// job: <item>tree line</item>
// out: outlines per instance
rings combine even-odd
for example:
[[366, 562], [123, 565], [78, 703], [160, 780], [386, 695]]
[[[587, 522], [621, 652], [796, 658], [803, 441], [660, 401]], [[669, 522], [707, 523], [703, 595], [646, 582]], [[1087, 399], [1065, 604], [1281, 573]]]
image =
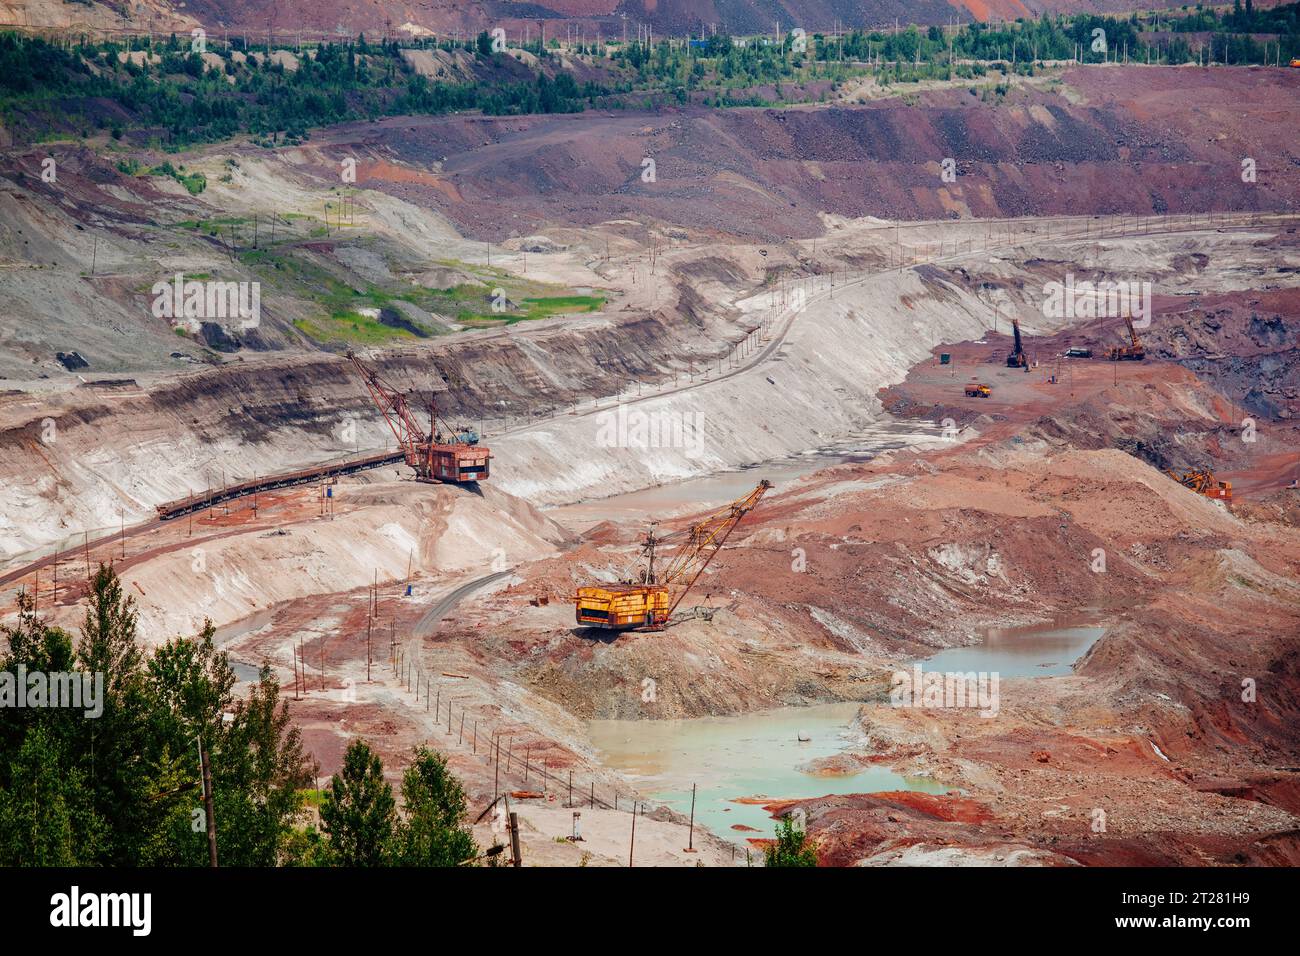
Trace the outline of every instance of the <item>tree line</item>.
[[[308, 806], [318, 769], [306, 752], [271, 669], [264, 665], [245, 699], [234, 696], [237, 680], [226, 653], [216, 648], [210, 621], [193, 637], [177, 636], [148, 653], [140, 646], [135, 605], [111, 567], [101, 565], [92, 577], [79, 639], [39, 617], [30, 595], [20, 595], [17, 622], [0, 629], [7, 650], [0, 659], [0, 706], [0, 866], [203, 866], [208, 864], [207, 808], [200, 754], [208, 756], [211, 805], [221, 866], [451, 866], [476, 860], [479, 853], [466, 822], [467, 796], [441, 754], [425, 748], [416, 749], [402, 779], [400, 808], [379, 758], [364, 741], [353, 741], [319, 802], [319, 828]], [[36, 688], [35, 674], [45, 687], [53, 675], [103, 675], [97, 717], [67, 706], [15, 706], [14, 689], [20, 679]]]
[[[22, 117], [30, 127], [43, 120], [53, 127], [79, 124], [83, 132], [110, 127], [118, 137], [123, 126], [151, 131], [168, 147], [223, 140], [240, 133], [288, 143], [303, 140], [311, 129], [342, 122], [408, 114], [437, 114], [476, 109], [492, 115], [578, 112], [610, 92], [590, 81], [580, 84], [569, 72], [526, 67], [512, 61], [499, 74], [475, 81], [430, 79], [418, 73], [403, 57], [397, 44], [370, 45], [364, 41], [322, 44], [297, 58], [296, 70], [286, 66], [283, 57], [241, 50], [239, 44], [199, 51], [173, 37], [150, 50], [113, 43], [66, 45], [4, 32], [0, 36], [0, 111], [12, 122]], [[103, 108], [106, 100], [121, 105], [131, 118]]]

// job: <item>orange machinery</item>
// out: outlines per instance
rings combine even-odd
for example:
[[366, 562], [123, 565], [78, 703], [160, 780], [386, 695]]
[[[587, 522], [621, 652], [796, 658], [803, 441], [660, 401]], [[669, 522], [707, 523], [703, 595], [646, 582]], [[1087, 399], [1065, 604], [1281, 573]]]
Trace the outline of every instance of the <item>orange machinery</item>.
[[[365, 383], [373, 401], [391, 428], [403, 453], [406, 464], [415, 470], [417, 480], [432, 483], [463, 483], [480, 481], [489, 477], [490, 449], [479, 445], [478, 433], [468, 426], [457, 429], [452, 428], [439, 418], [433, 393], [429, 394], [428, 409], [430, 432], [426, 432], [413, 413], [405, 395], [382, 381], [375, 370], [367, 365], [350, 350], [347, 356]], [[439, 423], [447, 428], [445, 437]]]
[[1166, 470], [1167, 474], [1184, 486], [1211, 499], [1232, 502], [1232, 487], [1231, 482], [1216, 480], [1213, 471], [1205, 470], [1189, 470], [1180, 475], [1171, 470]]
[[1130, 344], [1123, 346], [1116, 346], [1111, 348], [1109, 355], [1110, 361], [1122, 361], [1126, 360], [1137, 361], [1143, 361], [1145, 357], [1145, 351], [1130, 317], [1124, 316], [1130, 339]]
[[680, 533], [684, 538], [664, 567], [655, 567], [657, 547], [678, 536], [657, 537], [652, 526], [644, 541], [631, 573], [620, 583], [578, 587], [575, 597], [575, 618], [579, 625], [612, 629], [661, 630], [666, 626], [672, 614], [742, 518], [752, 510], [772, 486], [768, 480], [762, 480], [749, 495], [730, 504]]
[[965, 395], [969, 397], [981, 397], [986, 398], [991, 396], [991, 388], [986, 384], [975, 382], [970, 382], [965, 387]]

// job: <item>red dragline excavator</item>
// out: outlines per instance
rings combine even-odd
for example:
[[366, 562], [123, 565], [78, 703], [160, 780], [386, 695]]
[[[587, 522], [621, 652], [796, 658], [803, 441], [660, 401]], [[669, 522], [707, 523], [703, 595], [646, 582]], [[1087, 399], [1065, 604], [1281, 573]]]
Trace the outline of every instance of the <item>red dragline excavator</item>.
[[[578, 587], [575, 597], [576, 620], [579, 625], [616, 629], [661, 630], [666, 626], [672, 614], [743, 517], [751, 511], [773, 485], [763, 479], [752, 492], [677, 534], [657, 537], [652, 529], [648, 532], [631, 573], [619, 584]], [[659, 545], [675, 542], [679, 535], [683, 536], [677, 550], [659, 566], [655, 565]]]
[[[346, 356], [362, 378], [375, 404], [391, 428], [404, 455], [406, 464], [415, 470], [417, 481], [436, 483], [463, 483], [484, 480], [489, 476], [490, 449], [478, 445], [479, 435], [471, 428], [453, 429], [438, 416], [434, 395], [430, 391], [427, 409], [430, 423], [430, 433], [426, 433], [412, 411], [405, 395], [385, 383], [376, 372], [350, 350]], [[440, 425], [447, 428], [444, 434]]]

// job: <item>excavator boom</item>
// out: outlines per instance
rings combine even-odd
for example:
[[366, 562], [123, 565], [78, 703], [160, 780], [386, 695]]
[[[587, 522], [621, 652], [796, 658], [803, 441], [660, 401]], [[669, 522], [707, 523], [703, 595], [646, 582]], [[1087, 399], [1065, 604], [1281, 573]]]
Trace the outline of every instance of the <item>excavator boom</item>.
[[[477, 445], [477, 433], [467, 442], [442, 443], [437, 432], [439, 419], [434, 398], [430, 396], [428, 411], [431, 431], [426, 432], [413, 413], [405, 395], [385, 383], [374, 369], [361, 360], [355, 353], [349, 351], [347, 357], [364, 382], [374, 403], [391, 429], [403, 453], [407, 465], [415, 470], [417, 480], [432, 483], [443, 482], [456, 483], [482, 480], [488, 478], [490, 450]], [[451, 429], [453, 439], [460, 437]]]
[[620, 584], [578, 587], [575, 597], [575, 617], [579, 625], [619, 629], [631, 628], [657, 630], [665, 627], [673, 613], [740, 522], [758, 503], [771, 486], [770, 481], [762, 480], [751, 493], [689, 527], [679, 548], [669, 559], [664, 572], [656, 572], [654, 563], [655, 549], [662, 540], [651, 531], [646, 537], [636, 571]]
[[1012, 368], [1028, 368], [1028, 362], [1023, 347], [1020, 327], [1017, 319], [1012, 319], [1014, 338], [1014, 344], [1013, 351], [1007, 355], [1006, 366]]
[[1109, 356], [1111, 361], [1143, 361], [1145, 357], [1145, 350], [1130, 317], [1124, 316], [1129, 337], [1129, 345], [1112, 347]]

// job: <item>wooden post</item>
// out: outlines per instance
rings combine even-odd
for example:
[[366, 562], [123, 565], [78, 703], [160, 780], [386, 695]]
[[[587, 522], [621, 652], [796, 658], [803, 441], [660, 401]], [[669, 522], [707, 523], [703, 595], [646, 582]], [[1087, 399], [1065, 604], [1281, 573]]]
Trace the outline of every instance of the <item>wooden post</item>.
[[522, 867], [522, 862], [519, 835], [518, 817], [516, 812], [512, 811], [509, 814], [509, 821], [511, 837], [511, 842], [513, 858], [513, 866], [518, 867]]
[[696, 784], [692, 785], [692, 798], [690, 816], [690, 827], [688, 839], [688, 851], [693, 852], [693, 821], [696, 796]]
[[634, 800], [632, 811], [632, 827], [630, 844], [629, 849], [629, 868], [633, 867], [633, 857], [635, 836], [636, 816], [636, 803]]

